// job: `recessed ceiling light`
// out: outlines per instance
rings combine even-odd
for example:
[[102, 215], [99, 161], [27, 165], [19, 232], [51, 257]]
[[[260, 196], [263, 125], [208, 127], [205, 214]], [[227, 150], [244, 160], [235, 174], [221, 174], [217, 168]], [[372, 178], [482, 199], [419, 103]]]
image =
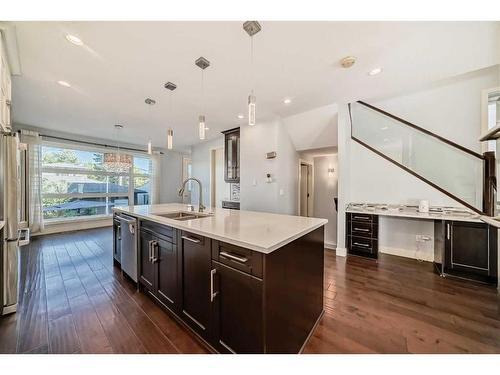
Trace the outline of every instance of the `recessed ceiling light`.
[[292, 100], [289, 98], [285, 98], [284, 100], [283, 98], [283, 103], [288, 105], [289, 104], [290, 104]]
[[378, 74], [382, 72], [382, 68], [375, 68], [371, 70], [368, 74], [371, 76], [377, 75]]
[[66, 35], [66, 39], [71, 43], [78, 46], [82, 46], [84, 44], [82, 40], [76, 36], [75, 35], [67, 34]]
[[244, 115], [242, 114], [238, 114], [237, 118], [238, 116], [238, 119], [244, 119]]
[[385, 126], [380, 129], [382, 130], [386, 130], [390, 128], [387, 126]]
[[56, 82], [58, 83], [58, 84], [64, 87], [68, 87], [68, 88], [72, 86], [67, 82], [62, 80], [60, 80]]

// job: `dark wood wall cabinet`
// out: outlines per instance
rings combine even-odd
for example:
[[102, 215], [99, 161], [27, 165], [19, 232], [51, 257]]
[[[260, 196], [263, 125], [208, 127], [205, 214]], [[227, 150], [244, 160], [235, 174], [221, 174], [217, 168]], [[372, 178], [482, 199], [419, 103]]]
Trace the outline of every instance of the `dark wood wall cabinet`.
[[258, 252], [188, 232], [178, 230], [140, 219], [139, 260], [138, 268], [140, 289], [151, 297], [168, 312], [198, 335], [211, 350], [222, 353], [299, 353], [323, 312], [323, 263], [324, 227], [319, 228], [268, 254]]
[[435, 220], [435, 228], [434, 261], [437, 270], [441, 276], [453, 276], [495, 284], [497, 283], [498, 266], [497, 259], [497, 229], [485, 223], [467, 222], [459, 221]]
[[362, 213], [346, 213], [346, 220], [347, 225], [346, 236], [346, 241], [348, 252], [349, 254], [368, 257], [377, 259], [378, 255], [378, 215], [374, 215]]
[[240, 128], [234, 128], [234, 129], [223, 131], [224, 137], [224, 178], [226, 182], [233, 183], [239, 183], [240, 179]]

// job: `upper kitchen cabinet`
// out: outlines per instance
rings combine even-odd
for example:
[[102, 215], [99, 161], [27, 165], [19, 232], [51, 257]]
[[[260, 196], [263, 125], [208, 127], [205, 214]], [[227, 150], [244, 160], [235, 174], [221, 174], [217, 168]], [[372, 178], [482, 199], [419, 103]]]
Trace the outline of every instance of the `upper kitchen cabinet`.
[[224, 176], [225, 181], [229, 183], [239, 183], [240, 179], [240, 128], [237, 128], [229, 130], [223, 132], [225, 140], [224, 143], [224, 153], [225, 157]]
[[11, 78], [10, 71], [7, 60], [6, 52], [1, 33], [0, 34], [0, 130], [10, 131], [11, 127], [11, 116], [10, 112], [11, 102]]

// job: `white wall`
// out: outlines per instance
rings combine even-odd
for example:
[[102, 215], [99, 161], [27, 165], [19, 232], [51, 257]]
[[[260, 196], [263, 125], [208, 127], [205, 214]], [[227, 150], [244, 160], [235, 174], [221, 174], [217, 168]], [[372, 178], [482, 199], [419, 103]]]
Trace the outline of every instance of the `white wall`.
[[164, 150], [164, 154], [160, 156], [160, 168], [161, 168], [159, 177], [160, 181], [160, 203], [171, 203], [182, 202], [182, 197], [179, 197], [177, 191], [181, 187], [182, 179], [182, 159], [185, 154], [173, 151]]
[[338, 109], [336, 103], [317, 108], [291, 116], [282, 119], [284, 125], [297, 151], [306, 150], [333, 146], [337, 146], [337, 133], [336, 129], [338, 121], [337, 116]]
[[[328, 222], [325, 226], [325, 246], [331, 248], [336, 248], [337, 244], [337, 212], [335, 208], [334, 198], [337, 197], [338, 183], [338, 155], [325, 156], [314, 157], [314, 193], [313, 216], [316, 217], [328, 219]], [[328, 168], [334, 168], [334, 172], [332, 178], [328, 174]]]
[[481, 131], [481, 93], [483, 89], [499, 86], [499, 66], [492, 67], [469, 73], [438, 82], [427, 89], [413, 92], [395, 97], [373, 100], [365, 100], [369, 103], [424, 128], [477, 152], [481, 151], [480, 145], [478, 141]]
[[[202, 183], [203, 187], [203, 204], [208, 207], [210, 202], [210, 178], [211, 150], [224, 147], [224, 138], [222, 134], [214, 139], [197, 144], [191, 147], [192, 173], [192, 177], [199, 179]], [[191, 193], [191, 203], [197, 206], [199, 197], [198, 188], [197, 184], [193, 183], [193, 190]]]
[[[242, 210], [250, 210], [289, 214], [297, 214], [297, 203], [298, 155], [292, 142], [280, 119], [267, 122], [259, 123], [252, 127], [246, 126], [241, 127], [241, 146], [240, 162], [241, 166], [240, 189], [240, 204]], [[276, 151], [278, 156], [274, 159], [266, 159], [266, 153]], [[270, 173], [273, 180], [270, 184], [266, 182], [266, 173]]]
[[[460, 204], [350, 139], [350, 122], [346, 105], [339, 105], [339, 122], [338, 126], [339, 148], [339, 203], [338, 226], [338, 248], [345, 248], [345, 205], [350, 202], [395, 203], [395, 204], [414, 203], [421, 199], [428, 199], [431, 205], [444, 205], [461, 207]], [[479, 136], [481, 129], [481, 90], [499, 85], [498, 66], [465, 75], [441, 82], [425, 90], [377, 101], [366, 99], [365, 101], [476, 151], [480, 151]], [[426, 260], [433, 260], [433, 243], [434, 231], [432, 222], [387, 218], [381, 218], [379, 228], [379, 251]], [[416, 234], [431, 235], [432, 241], [424, 243], [417, 243]]]

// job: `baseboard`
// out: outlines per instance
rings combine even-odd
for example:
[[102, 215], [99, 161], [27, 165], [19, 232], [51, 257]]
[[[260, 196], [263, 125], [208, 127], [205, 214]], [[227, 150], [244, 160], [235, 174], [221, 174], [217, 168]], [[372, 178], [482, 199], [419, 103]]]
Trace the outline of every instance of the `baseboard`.
[[336, 251], [336, 255], [339, 256], [346, 257], [347, 255], [347, 249], [345, 248], [338, 248], [337, 246]]
[[69, 221], [66, 223], [61, 223], [46, 225], [43, 231], [36, 233], [32, 234], [32, 236], [36, 236], [67, 232], [81, 230], [97, 228], [112, 226], [112, 218], [107, 218], [105, 219], [94, 220], [76, 221]]
[[406, 258], [417, 259], [429, 262], [434, 262], [434, 253], [427, 253], [420, 251], [416, 254], [415, 250], [397, 248], [387, 247], [379, 247], [379, 253], [387, 254], [392, 255], [404, 257]]
[[336, 250], [337, 247], [336, 243], [325, 242], [324, 245], [325, 248], [332, 250]]

